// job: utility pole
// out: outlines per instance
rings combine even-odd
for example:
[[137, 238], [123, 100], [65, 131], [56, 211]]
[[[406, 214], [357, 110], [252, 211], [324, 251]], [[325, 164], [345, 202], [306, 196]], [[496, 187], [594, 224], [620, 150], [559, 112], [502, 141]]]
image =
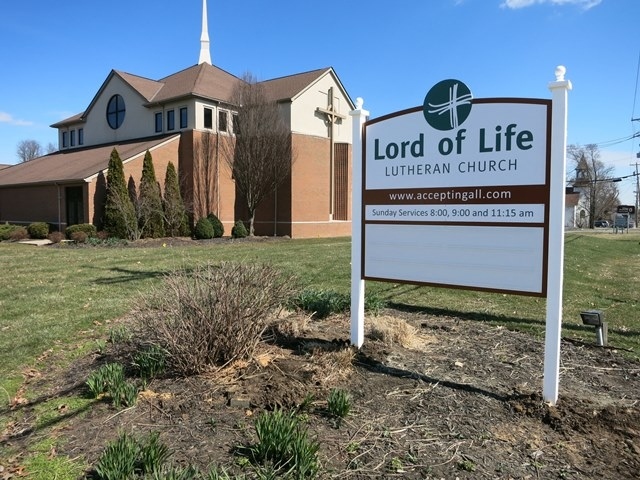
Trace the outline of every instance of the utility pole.
[[[638, 228], [638, 212], [640, 200], [640, 181], [639, 170], [638, 168], [639, 164], [637, 160], [635, 163], [636, 189], [635, 192], [635, 227]], [[638, 159], [640, 157], [640, 152], [636, 154]], [[634, 166], [633, 164], [630, 166]]]

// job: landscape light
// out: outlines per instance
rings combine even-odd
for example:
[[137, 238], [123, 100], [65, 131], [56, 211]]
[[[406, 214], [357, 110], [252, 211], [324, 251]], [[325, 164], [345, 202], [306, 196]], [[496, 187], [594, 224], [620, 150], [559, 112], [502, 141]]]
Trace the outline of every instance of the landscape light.
[[604, 319], [604, 312], [600, 310], [588, 310], [580, 313], [583, 324], [587, 325], [596, 326], [596, 338], [598, 346], [606, 346], [607, 342], [608, 330], [608, 326]]

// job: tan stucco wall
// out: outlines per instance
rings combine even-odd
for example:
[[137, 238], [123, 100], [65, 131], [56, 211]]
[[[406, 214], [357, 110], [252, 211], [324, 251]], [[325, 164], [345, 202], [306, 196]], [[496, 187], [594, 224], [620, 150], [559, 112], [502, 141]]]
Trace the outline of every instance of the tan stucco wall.
[[326, 115], [315, 110], [319, 107], [326, 108], [328, 104], [328, 91], [333, 86], [333, 99], [334, 111], [347, 117], [339, 120], [334, 124], [334, 141], [344, 143], [352, 143], [351, 120], [348, 115], [350, 108], [349, 101], [332, 75], [327, 73], [295, 99], [291, 107], [291, 128], [294, 133], [329, 138], [329, 126]]
[[[177, 133], [186, 129], [180, 129], [180, 108], [187, 107], [188, 122], [187, 129], [191, 128], [195, 125], [197, 112], [197, 102], [193, 99], [183, 99], [150, 108], [144, 106], [145, 100], [119, 77], [115, 74], [106, 85], [88, 112], [84, 122], [58, 129], [59, 143], [59, 149], [64, 150], [71, 149], [71, 147], [62, 148], [62, 131], [76, 130], [76, 148], [80, 146], [77, 142], [78, 128], [84, 128], [84, 147], [101, 144], [110, 143], [158, 135], [164, 133]], [[114, 94], [119, 94], [123, 97], [125, 104], [125, 116], [123, 124], [117, 129], [113, 129], [108, 125], [106, 111], [109, 101]], [[167, 114], [168, 110], [173, 110], [175, 115], [175, 130], [167, 130]], [[155, 113], [163, 113], [163, 127], [162, 132], [155, 132]]]

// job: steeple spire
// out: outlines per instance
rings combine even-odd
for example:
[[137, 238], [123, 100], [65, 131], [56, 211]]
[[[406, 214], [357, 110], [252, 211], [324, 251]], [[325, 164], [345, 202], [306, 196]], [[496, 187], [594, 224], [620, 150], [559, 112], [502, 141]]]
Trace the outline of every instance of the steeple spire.
[[198, 64], [207, 63], [212, 65], [210, 50], [210, 44], [208, 32], [207, 9], [207, 4], [206, 0], [203, 0], [202, 25], [201, 42], [201, 46]]

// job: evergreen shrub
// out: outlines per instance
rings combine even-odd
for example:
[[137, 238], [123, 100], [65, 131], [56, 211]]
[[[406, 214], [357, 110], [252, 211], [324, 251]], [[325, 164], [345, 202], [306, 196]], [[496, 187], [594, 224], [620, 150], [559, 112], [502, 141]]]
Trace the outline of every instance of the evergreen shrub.
[[137, 220], [135, 208], [131, 200], [125, 179], [123, 163], [115, 147], [111, 154], [107, 174], [107, 187], [104, 216], [104, 229], [108, 232], [110, 236], [123, 239], [134, 239], [137, 229]]
[[210, 221], [207, 217], [202, 217], [197, 221], [194, 231], [194, 235], [196, 239], [210, 239], [214, 238], [215, 232], [214, 228]]
[[9, 224], [10, 223], [6, 223], [2, 225], [0, 225], [0, 241], [9, 240], [13, 231], [19, 228], [23, 228], [17, 225]]
[[224, 234], [224, 227], [222, 223], [218, 217], [214, 214], [210, 213], [207, 217], [211, 224], [212, 224], [214, 231], [214, 238], [221, 238]]
[[241, 220], [237, 220], [232, 229], [231, 234], [233, 238], [244, 238], [248, 236], [248, 232], [244, 224]]
[[151, 154], [148, 150], [144, 156], [142, 176], [140, 183], [140, 190], [137, 205], [139, 225], [142, 231], [142, 236], [146, 238], [160, 238], [165, 236], [165, 231], [163, 213], [163, 203], [159, 184], [156, 179], [154, 166]]
[[173, 237], [188, 236], [191, 234], [189, 221], [186, 210], [180, 191], [178, 176], [175, 167], [171, 161], [167, 166], [165, 178], [163, 203], [165, 223], [165, 231], [167, 235]]
[[27, 228], [28, 233], [31, 239], [45, 239], [49, 233], [49, 225], [45, 222], [35, 222], [30, 224]]
[[77, 232], [81, 232], [85, 234], [83, 242], [88, 238], [97, 237], [97, 231], [96, 227], [92, 224], [85, 223], [87, 224], [77, 224], [69, 226], [65, 230], [65, 234], [67, 239], [74, 240], [73, 234]]

